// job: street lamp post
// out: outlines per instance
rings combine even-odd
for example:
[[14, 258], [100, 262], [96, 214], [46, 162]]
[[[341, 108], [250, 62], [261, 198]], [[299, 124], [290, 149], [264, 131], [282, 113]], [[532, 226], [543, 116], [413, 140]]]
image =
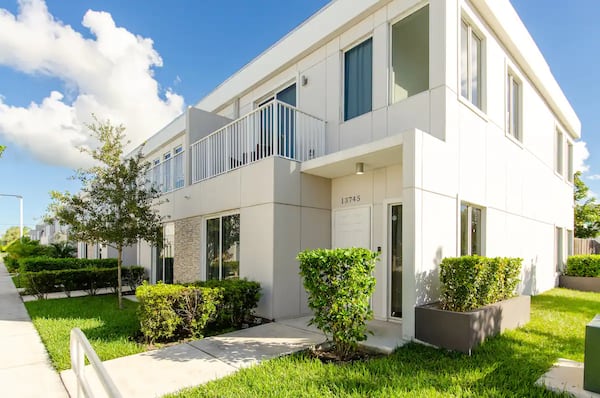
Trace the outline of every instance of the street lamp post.
[[24, 229], [23, 222], [23, 197], [22, 195], [8, 194], [1, 194], [0, 192], [0, 196], [10, 197], [14, 197], [19, 199], [20, 209], [20, 237], [22, 240], [23, 236]]

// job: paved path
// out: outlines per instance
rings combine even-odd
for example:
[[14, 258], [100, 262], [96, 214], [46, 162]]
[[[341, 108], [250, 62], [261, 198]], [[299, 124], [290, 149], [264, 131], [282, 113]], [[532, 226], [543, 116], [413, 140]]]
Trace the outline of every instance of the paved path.
[[[123, 396], [129, 398], [156, 397], [185, 388], [202, 384], [231, 374], [242, 368], [253, 365], [263, 360], [269, 359], [294, 352], [325, 341], [324, 334], [277, 323], [270, 323], [251, 328], [165, 348], [103, 362], [104, 366]], [[71, 370], [61, 371], [61, 376], [71, 395], [75, 397], [75, 376]], [[99, 381], [95, 378], [93, 372], [89, 372], [91, 385], [95, 391], [100, 391]]]
[[0, 262], [0, 393], [1, 397], [21, 398], [30, 397], [34, 398], [43, 397], [47, 398], [62, 397], [69, 397], [58, 375], [50, 363], [47, 353], [18, 293], [3, 263]]

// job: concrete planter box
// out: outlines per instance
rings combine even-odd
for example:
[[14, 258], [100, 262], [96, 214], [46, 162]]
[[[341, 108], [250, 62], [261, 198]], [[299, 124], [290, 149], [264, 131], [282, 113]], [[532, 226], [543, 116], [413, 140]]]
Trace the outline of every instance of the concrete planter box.
[[470, 354], [472, 350], [480, 344], [487, 338], [498, 334], [508, 329], [513, 329], [528, 323], [530, 319], [530, 296], [519, 296], [467, 312], [457, 312], [442, 310], [438, 302], [416, 307], [415, 312], [415, 337], [419, 340], [435, 346]]
[[600, 278], [596, 277], [580, 277], [560, 275], [559, 278], [559, 286], [562, 287], [575, 290], [595, 292], [600, 292]]

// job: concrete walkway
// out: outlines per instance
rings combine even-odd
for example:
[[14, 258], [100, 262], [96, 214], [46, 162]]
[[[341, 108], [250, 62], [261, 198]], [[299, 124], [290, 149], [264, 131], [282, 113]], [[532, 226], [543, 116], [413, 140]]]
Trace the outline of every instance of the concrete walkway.
[[58, 375], [50, 363], [48, 355], [16, 289], [3, 263], [0, 263], [0, 395], [4, 397], [18, 398], [23, 397], [44, 397], [51, 398], [68, 396], [64, 387]]
[[[312, 345], [322, 343], [325, 339], [323, 334], [277, 323], [270, 323], [251, 328], [178, 345], [103, 362], [104, 366], [123, 396], [128, 398], [157, 397], [188, 387], [196, 386], [231, 374], [241, 369], [258, 363], [262, 361], [304, 349]], [[71, 395], [75, 396], [76, 389], [75, 376], [71, 370], [61, 371], [61, 376]], [[102, 391], [100, 384], [92, 371], [86, 369], [94, 391]]]

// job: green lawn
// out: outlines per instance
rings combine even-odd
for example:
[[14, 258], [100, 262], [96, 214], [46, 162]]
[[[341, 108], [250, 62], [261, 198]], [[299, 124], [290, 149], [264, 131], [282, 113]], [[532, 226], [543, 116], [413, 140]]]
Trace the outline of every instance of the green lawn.
[[542, 388], [533, 386], [535, 382], [559, 357], [583, 361], [585, 325], [600, 311], [600, 294], [579, 292], [562, 289], [555, 289], [549, 292], [532, 298], [532, 318], [530, 323], [517, 331], [511, 331], [490, 340], [476, 350], [471, 357], [461, 354], [442, 351], [416, 344], [410, 344], [396, 351], [393, 355], [364, 362], [344, 365], [324, 364], [303, 354], [299, 354], [266, 362], [253, 368], [243, 370], [232, 376], [192, 389], [185, 390], [169, 397], [402, 397], [553, 397], [557, 396]]
[[136, 314], [138, 304], [124, 299], [124, 310], [117, 310], [117, 299], [114, 295], [32, 301], [25, 303], [28, 311], [50, 355], [53, 365], [60, 371], [70, 368], [69, 345], [70, 330], [74, 327], [79, 327], [85, 334], [101, 360], [108, 360], [145, 351], [145, 347], [132, 339], [139, 332], [139, 324]]

